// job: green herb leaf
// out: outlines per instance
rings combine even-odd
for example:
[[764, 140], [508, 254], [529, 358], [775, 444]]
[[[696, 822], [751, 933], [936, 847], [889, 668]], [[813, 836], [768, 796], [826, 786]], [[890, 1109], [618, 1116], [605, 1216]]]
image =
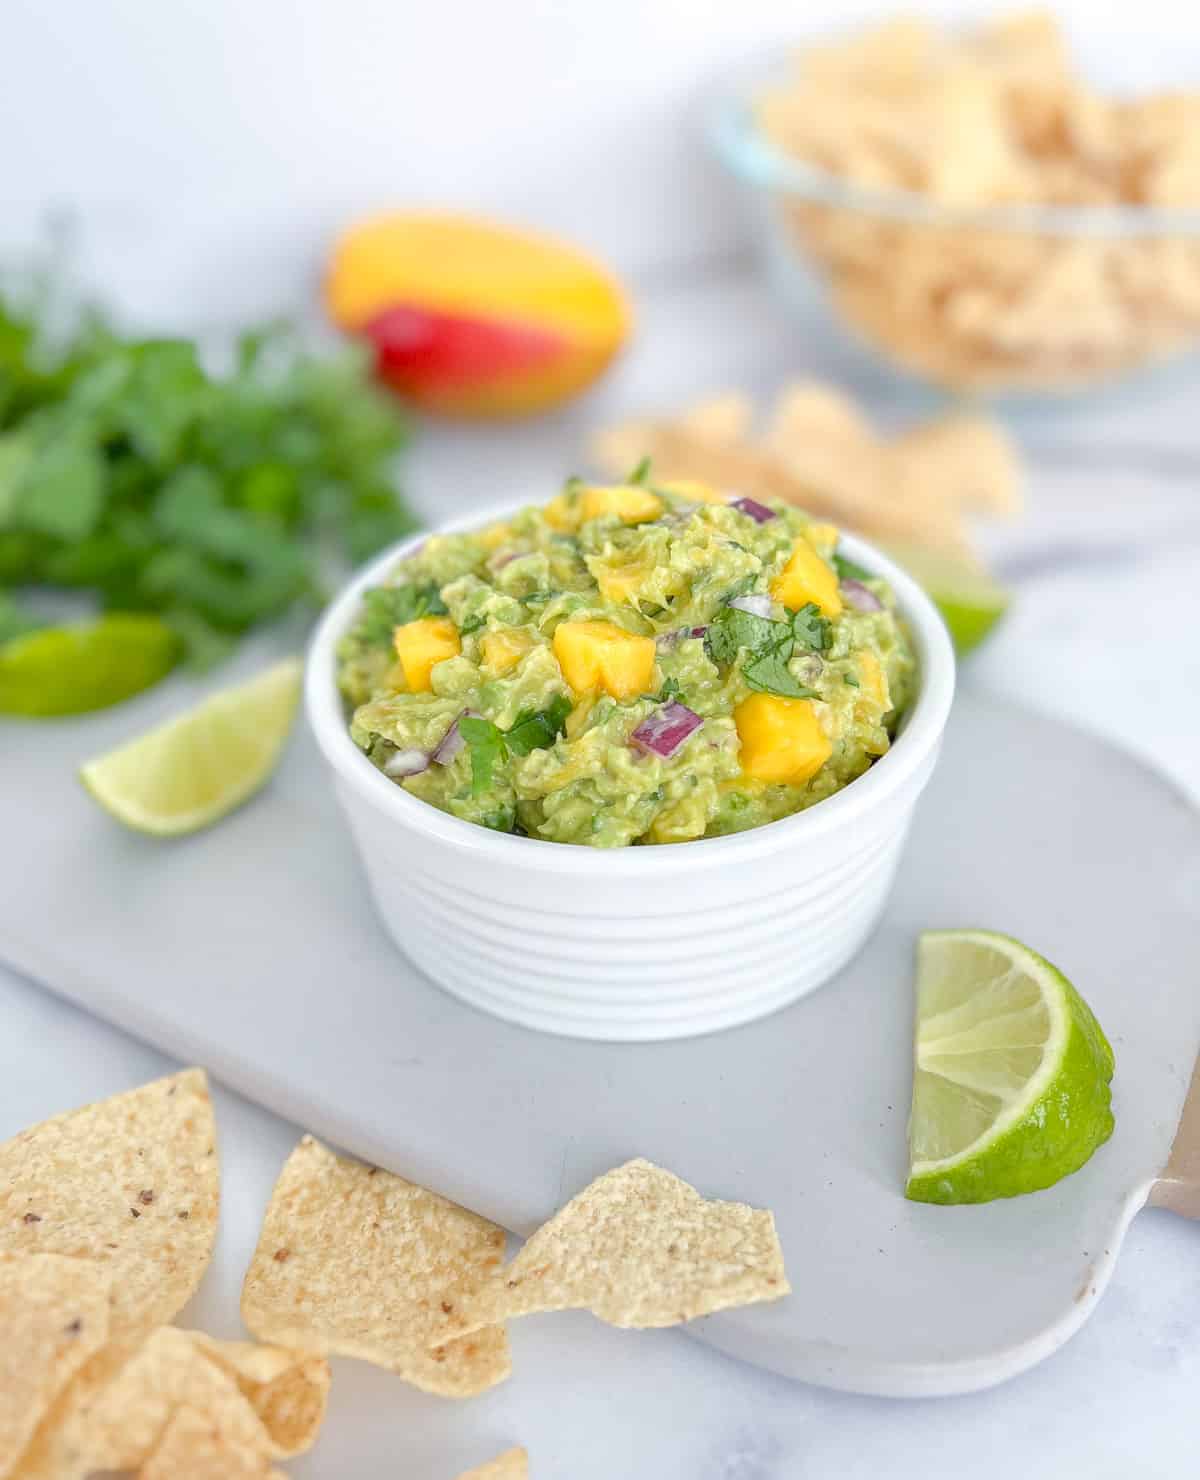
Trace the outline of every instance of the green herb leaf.
[[472, 771], [472, 795], [478, 797], [490, 790], [493, 783], [494, 767], [505, 759], [506, 749], [504, 734], [493, 722], [476, 716], [462, 716], [458, 722], [459, 731], [469, 748]]
[[632, 485], [645, 485], [649, 480], [651, 472], [651, 460], [649, 456], [644, 456], [626, 478], [626, 483]]
[[533, 750], [549, 748], [563, 731], [572, 706], [566, 697], [560, 695], [553, 699], [548, 707], [539, 711], [522, 711], [505, 734], [505, 743], [512, 754], [523, 757]]
[[860, 688], [860, 682], [858, 678], [848, 673], [843, 676], [845, 684], [856, 688]]
[[395, 627], [432, 615], [444, 615], [448, 611], [435, 584], [429, 583], [422, 585], [411, 584], [369, 588], [363, 594], [363, 614], [352, 635], [370, 646], [387, 646], [391, 644]]
[[830, 641], [830, 623], [822, 617], [816, 604], [810, 602], [789, 616], [792, 634], [797, 642], [803, 647], [816, 651], [823, 651], [828, 648]]
[[801, 699], [815, 697], [816, 691], [801, 684], [791, 673], [787, 665], [793, 646], [790, 638], [772, 648], [763, 650], [747, 661], [742, 670], [743, 676], [748, 686], [757, 691], [770, 693], [783, 697]]
[[850, 579], [860, 581], [874, 579], [874, 574], [839, 554], [835, 553], [832, 558], [833, 564], [840, 580], [846, 580]]
[[682, 699], [682, 691], [677, 679], [672, 676], [666, 679], [660, 691], [656, 696], [656, 702], [664, 704]]
[[754, 652], [765, 647], [772, 647], [790, 633], [787, 626], [736, 608], [724, 606], [715, 615], [710, 623], [704, 640], [707, 652], [713, 662], [723, 665], [734, 664], [741, 649]]
[[487, 622], [486, 616], [480, 614], [465, 618], [459, 629], [461, 635], [466, 636], [480, 630], [486, 626]]

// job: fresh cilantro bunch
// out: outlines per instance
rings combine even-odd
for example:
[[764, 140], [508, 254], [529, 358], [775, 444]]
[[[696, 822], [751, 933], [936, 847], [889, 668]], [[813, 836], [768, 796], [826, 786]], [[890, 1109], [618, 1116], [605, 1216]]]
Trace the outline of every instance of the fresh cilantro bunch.
[[0, 606], [7, 631], [18, 621], [4, 587], [41, 586], [90, 592], [100, 609], [159, 612], [176, 630], [193, 661], [219, 657], [238, 634], [283, 614], [296, 602], [321, 599], [320, 555], [331, 546], [355, 564], [417, 525], [393, 484], [393, 462], [408, 436], [391, 398], [374, 386], [358, 353], [329, 360], [311, 358], [280, 331], [243, 335], [228, 373], [213, 374], [202, 364], [194, 344], [184, 340], [122, 338], [96, 319], [83, 321], [57, 346], [48, 345], [36, 312], [0, 301]]
[[571, 708], [569, 700], [560, 694], [542, 711], [525, 710], [520, 713], [509, 730], [503, 731], [491, 721], [477, 716], [464, 716], [458, 720], [459, 731], [469, 748], [472, 768], [472, 791], [475, 796], [483, 795], [491, 788], [495, 766], [512, 756], [524, 757], [536, 749], [549, 748], [563, 731]]
[[705, 636], [706, 651], [713, 662], [726, 666], [736, 663], [741, 652], [747, 653], [741, 673], [750, 689], [798, 699], [815, 697], [816, 691], [801, 685], [789, 671], [788, 662], [797, 648], [819, 653], [829, 646], [829, 624], [814, 603], [808, 603], [798, 611], [789, 613], [788, 620], [780, 622], [729, 606], [722, 607], [714, 617]]

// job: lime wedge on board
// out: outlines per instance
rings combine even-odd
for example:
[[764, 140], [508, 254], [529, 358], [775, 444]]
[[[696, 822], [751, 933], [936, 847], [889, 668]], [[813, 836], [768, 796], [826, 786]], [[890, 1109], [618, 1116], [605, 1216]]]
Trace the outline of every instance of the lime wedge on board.
[[244, 802], [264, 784], [275, 768], [292, 723], [300, 693], [302, 668], [298, 659], [288, 659], [245, 683], [220, 691], [178, 717], [81, 768], [81, 779], [94, 798], [116, 819], [134, 830], [161, 836], [180, 836], [211, 824]]
[[44, 628], [16, 637], [0, 646], [0, 713], [37, 717], [63, 716], [102, 709], [122, 701], [158, 682], [173, 666], [179, 654], [179, 641], [171, 628], [155, 615], [114, 614], [85, 625]]
[[971, 1204], [1046, 1188], [1082, 1166], [1113, 1131], [1110, 1086], [1114, 1063], [1111, 1047], [1090, 1009], [1060, 971], [1035, 952], [1009, 937], [984, 930], [927, 931], [919, 942], [913, 1097], [909, 1131], [911, 1161], [906, 1196], [917, 1201]]
[[882, 548], [915, 579], [931, 598], [943, 616], [957, 652], [964, 655], [974, 650], [987, 638], [1008, 609], [1011, 601], [1010, 593], [999, 585], [981, 565], [971, 559], [922, 547], [890, 544]]

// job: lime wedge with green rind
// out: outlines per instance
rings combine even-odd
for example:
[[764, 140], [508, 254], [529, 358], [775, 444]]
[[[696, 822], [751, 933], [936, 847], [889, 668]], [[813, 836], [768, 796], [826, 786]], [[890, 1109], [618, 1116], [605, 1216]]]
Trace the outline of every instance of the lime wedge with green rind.
[[98, 710], [123, 701], [160, 681], [179, 657], [179, 641], [173, 630], [157, 616], [114, 614], [85, 625], [45, 628], [15, 637], [0, 646], [0, 713], [36, 717], [64, 716]]
[[911, 1167], [905, 1195], [914, 1200], [946, 1204], [982, 1202], [1047, 1188], [1081, 1167], [1113, 1132], [1110, 1085], [1114, 1064], [1112, 1049], [1090, 1008], [1062, 973], [1037, 953], [1008, 936], [986, 931], [927, 931], [919, 942], [913, 1098], [909, 1129]]
[[934, 602], [943, 616], [957, 652], [963, 656], [982, 644], [1011, 605], [1011, 594], [997, 583], [981, 565], [969, 558], [919, 546], [887, 545], [884, 550], [919, 583]]
[[80, 779], [103, 808], [130, 829], [159, 836], [180, 836], [216, 822], [259, 790], [274, 771], [291, 727], [300, 694], [302, 669], [299, 660], [290, 659], [271, 668], [246, 683], [222, 690], [174, 719], [81, 768]]

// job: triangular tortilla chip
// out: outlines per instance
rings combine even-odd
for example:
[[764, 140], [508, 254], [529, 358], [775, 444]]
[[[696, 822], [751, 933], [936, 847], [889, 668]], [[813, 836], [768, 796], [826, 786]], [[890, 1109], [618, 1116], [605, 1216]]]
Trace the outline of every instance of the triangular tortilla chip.
[[616, 1327], [667, 1327], [729, 1307], [777, 1299], [790, 1292], [772, 1214], [740, 1204], [705, 1200], [686, 1182], [644, 1160], [634, 1160], [598, 1178], [532, 1235], [515, 1258], [465, 1307], [468, 1318], [487, 1324], [534, 1312], [583, 1308]]
[[275, 1346], [239, 1341], [218, 1340], [198, 1331], [189, 1331], [188, 1335], [199, 1351], [233, 1379], [258, 1416], [269, 1436], [274, 1457], [287, 1458], [306, 1452], [314, 1443], [324, 1418], [331, 1378], [328, 1362], [322, 1358]]
[[0, 1476], [8, 1475], [27, 1446], [40, 1421], [73, 1376], [107, 1340], [111, 1278], [107, 1265], [53, 1254], [0, 1255]]
[[465, 1340], [456, 1339], [462, 1327], [460, 1305], [501, 1264], [505, 1238], [503, 1230], [441, 1197], [392, 1174], [335, 1155], [307, 1136], [290, 1156], [274, 1190], [257, 1248], [243, 1286], [242, 1313], [247, 1327], [262, 1339], [323, 1355], [335, 1353], [364, 1359], [393, 1371], [423, 1390], [446, 1396], [470, 1396], [507, 1378], [511, 1367], [505, 1332], [473, 1325]]
[[209, 1262], [215, 1236], [219, 1198], [219, 1172], [213, 1114], [203, 1071], [190, 1070], [99, 1103], [53, 1118], [0, 1145], [0, 1252], [49, 1253], [91, 1259], [106, 1265], [112, 1281], [110, 1337], [133, 1341], [171, 1320], [193, 1294]]
[[163, 1433], [160, 1443], [138, 1473], [140, 1480], [286, 1480], [282, 1472], [276, 1469], [257, 1450], [226, 1437], [219, 1426], [202, 1413], [188, 1406], [176, 1410]]

